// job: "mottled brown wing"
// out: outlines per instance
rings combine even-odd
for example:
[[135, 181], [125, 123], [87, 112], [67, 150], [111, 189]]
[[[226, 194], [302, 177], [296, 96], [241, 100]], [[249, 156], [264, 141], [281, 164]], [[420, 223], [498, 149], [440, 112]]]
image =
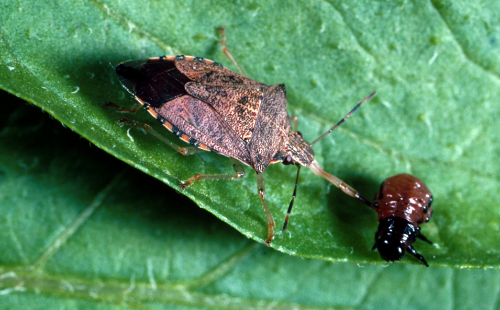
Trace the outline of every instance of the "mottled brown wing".
[[225, 122], [245, 143], [249, 142], [253, 134], [258, 115], [264, 96], [264, 90], [257, 89], [253, 86], [240, 86], [236, 87], [232, 86], [209, 86], [198, 83], [191, 82], [186, 84], [186, 91], [191, 95], [211, 105]]
[[280, 150], [280, 146], [288, 138], [289, 122], [286, 107], [286, 90], [285, 85], [280, 84], [269, 87], [264, 93], [264, 97], [257, 119], [252, 137], [248, 145], [250, 153], [252, 165], [257, 173], [261, 173], [272, 162], [274, 157]]
[[183, 74], [193, 81], [208, 86], [228, 86], [232, 87], [242, 85], [251, 86], [255, 86], [255, 88], [263, 87], [267, 87], [269, 86], [236, 73], [226, 68], [213, 63], [207, 63], [206, 60], [199, 58], [195, 61], [191, 60], [187, 58], [183, 60], [176, 60], [175, 64], [178, 70]]
[[[150, 107], [149, 112], [160, 120], [164, 125], [181, 139], [205, 150], [213, 150], [226, 156], [231, 157], [251, 166], [251, 159], [246, 145], [238, 135], [230, 128], [212, 106], [189, 95], [184, 86], [192, 81], [189, 77], [182, 73], [176, 66], [177, 58], [186, 59], [181, 61], [195, 63], [206, 71], [223, 69], [217, 64], [211, 61], [188, 56], [166, 56], [145, 60], [129, 61], [119, 64], [116, 69], [117, 76], [124, 87], [142, 104]], [[226, 70], [232, 72], [224, 68], [221, 74]]]
[[221, 119], [245, 142], [250, 153], [252, 167], [259, 173], [265, 170], [269, 164], [274, 161], [275, 157], [288, 137], [289, 122], [286, 110], [286, 89], [284, 85], [270, 86], [253, 80], [235, 73], [227, 69], [202, 62], [184, 61], [176, 61], [176, 68], [197, 83], [186, 83], [186, 90], [189, 94], [211, 105], [219, 114]]
[[[159, 108], [153, 108], [163, 119], [159, 118], [164, 124], [169, 129], [181, 138], [185, 134], [196, 142], [207, 146], [211, 149], [223, 155], [234, 158], [251, 167], [250, 155], [244, 142], [232, 131], [212, 108], [204, 102], [192, 97], [193, 96], [185, 95], [167, 102]], [[175, 126], [175, 128], [169, 128], [169, 124]]]

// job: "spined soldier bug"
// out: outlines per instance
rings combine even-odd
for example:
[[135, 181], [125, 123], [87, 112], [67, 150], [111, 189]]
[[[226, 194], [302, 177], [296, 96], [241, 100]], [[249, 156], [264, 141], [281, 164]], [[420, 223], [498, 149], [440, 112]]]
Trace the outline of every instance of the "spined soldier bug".
[[432, 204], [433, 198], [431, 192], [421, 180], [409, 174], [400, 174], [386, 179], [381, 185], [379, 192], [375, 196], [375, 201], [371, 206], [378, 213], [379, 227], [375, 235], [375, 244], [371, 250], [378, 249], [379, 253], [383, 259], [391, 262], [395, 260], [401, 260], [406, 250], [413, 255], [428, 267], [427, 263], [423, 256], [416, 252], [412, 245], [418, 238], [432, 244], [429, 240], [420, 233], [420, 225], [425, 222], [429, 221], [432, 214]]
[[[245, 174], [241, 163], [253, 168], [256, 173], [258, 193], [267, 218], [268, 234], [265, 243], [269, 245], [274, 236], [274, 221], [265, 199], [264, 170], [271, 164], [281, 162], [286, 165], [294, 164], [298, 167], [297, 182], [301, 166], [309, 167], [314, 173], [328, 180], [347, 194], [366, 202], [357, 191], [338, 178], [324, 171], [314, 159], [313, 145], [341, 124], [362, 104], [374, 96], [375, 92], [356, 105], [351, 112], [323, 135], [310, 144], [304, 141], [300, 132], [292, 129], [286, 109], [286, 89], [284, 84], [267, 85], [233, 72], [216, 62], [202, 58], [189, 56], [164, 56], [141, 60], [134, 60], [117, 64], [116, 73], [121, 83], [148, 112], [178, 137], [193, 146], [180, 147], [160, 135], [147, 125], [142, 125], [123, 119], [119, 122], [142, 128], [157, 137], [183, 155], [190, 155], [202, 150], [214, 152], [231, 158], [235, 174], [198, 174], [178, 186], [183, 190], [197, 180], [230, 179], [242, 178]], [[225, 39], [223, 29], [223, 51], [234, 64], [239, 67], [225, 45]], [[297, 181], [283, 229], [285, 230], [296, 193]], [[136, 112], [140, 105], [128, 111], [111, 103], [105, 105], [117, 107], [122, 112]]]

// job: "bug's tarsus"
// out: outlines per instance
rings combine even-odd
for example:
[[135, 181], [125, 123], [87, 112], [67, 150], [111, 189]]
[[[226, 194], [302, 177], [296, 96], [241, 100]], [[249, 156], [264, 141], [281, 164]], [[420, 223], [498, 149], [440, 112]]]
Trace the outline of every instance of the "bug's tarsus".
[[221, 27], [217, 29], [221, 34], [222, 39], [221, 40], [222, 50], [224, 54], [231, 62], [237, 69], [240, 74], [246, 76], [247, 76], [245, 72], [238, 62], [237, 62], [235, 58], [228, 48], [227, 45], [225, 30], [225, 27]]
[[105, 102], [104, 105], [105, 108], [111, 108], [116, 109], [117, 112], [124, 113], [130, 113], [135, 114], [139, 109], [143, 108], [143, 105], [139, 103], [135, 105], [131, 108], [127, 108], [122, 106], [120, 106], [112, 102]]
[[322, 139], [338, 127], [348, 118], [364, 103], [372, 98], [376, 93], [376, 91], [375, 91], [365, 98], [360, 102], [343, 118], [334, 126], [326, 132], [321, 136], [311, 143], [310, 146], [312, 146], [316, 143]]
[[296, 180], [292, 197], [287, 213], [282, 230], [282, 233], [284, 233], [287, 227], [287, 226], [289, 219], [290, 214], [295, 200], [297, 191], [299, 176], [301, 165], [299, 165], [297, 164], [298, 169], [297, 173]]

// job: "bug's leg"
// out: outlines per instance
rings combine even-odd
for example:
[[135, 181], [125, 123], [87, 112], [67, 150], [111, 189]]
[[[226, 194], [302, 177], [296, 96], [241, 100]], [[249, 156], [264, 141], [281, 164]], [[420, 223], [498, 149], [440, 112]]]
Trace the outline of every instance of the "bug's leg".
[[282, 233], [284, 233], [287, 227], [287, 226], [292, 208], [295, 200], [297, 191], [299, 176], [301, 165], [298, 165], [297, 163], [297, 168], [298, 168], [296, 180], [294, 189], [291, 202], [290, 201], [289, 207], [287, 211], [287, 213], [284, 224], [282, 229]]
[[143, 107], [143, 105], [139, 103], [138, 103], [131, 108], [128, 108], [120, 106], [112, 102], [105, 102], [104, 105], [104, 107], [108, 108], [112, 108], [117, 110], [117, 112], [126, 113], [132, 113], [132, 114], [136, 113], [139, 109]]
[[430, 267], [429, 266], [425, 259], [421, 254], [417, 253], [415, 249], [411, 245], [407, 247], [406, 250], [414, 256], [428, 267]]
[[265, 182], [264, 173], [259, 173], [261, 174], [256, 174], [257, 184], [258, 190], [258, 194], [261, 201], [267, 218], [268, 230], [268, 236], [265, 242], [265, 244], [269, 246], [274, 237], [274, 231], [275, 223], [271, 213], [267, 205], [265, 198]]
[[222, 48], [222, 50], [224, 54], [231, 62], [237, 69], [240, 74], [246, 76], [246, 74], [243, 69], [236, 60], [235, 58], [227, 47], [227, 44], [225, 32], [225, 27], [220, 27], [222, 28], [218, 28], [218, 29], [221, 34], [222, 38], [221, 42]]
[[292, 126], [293, 132], [297, 132], [298, 130], [298, 117], [294, 115], [291, 115], [289, 118], [290, 122]]
[[334, 185], [339, 188], [345, 193], [350, 196], [359, 200], [369, 206], [371, 206], [371, 204], [368, 200], [361, 196], [359, 192], [349, 185], [340, 179], [324, 171], [314, 159], [309, 167], [315, 175], [321, 176]]
[[424, 241], [430, 243], [428, 244], [433, 244], [432, 242], [423, 235], [421, 233], [416, 237]]
[[148, 133], [151, 134], [158, 139], [178, 152], [185, 156], [194, 154], [202, 151], [202, 150], [192, 146], [181, 147], [172, 142], [156, 132], [152, 127], [146, 124], [143, 125], [123, 118], [116, 123], [121, 124], [125, 124], [129, 125], [133, 127], [142, 129]]
[[237, 179], [242, 178], [246, 175], [245, 174], [243, 167], [241, 163], [233, 159], [231, 159], [233, 165], [233, 169], [234, 169], [236, 173], [232, 174], [197, 174], [193, 177], [181, 184], [179, 184], [180, 189], [183, 190], [187, 187], [194, 183], [195, 181], [204, 180], [208, 180], [231, 179]]

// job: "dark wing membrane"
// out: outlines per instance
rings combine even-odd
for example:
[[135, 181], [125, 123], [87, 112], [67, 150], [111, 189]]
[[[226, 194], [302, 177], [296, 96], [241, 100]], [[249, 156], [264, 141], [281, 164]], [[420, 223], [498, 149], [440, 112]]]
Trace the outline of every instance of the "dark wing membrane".
[[193, 82], [186, 84], [186, 89], [189, 94], [207, 103], [212, 106], [226, 123], [238, 136], [241, 139], [247, 143], [252, 136], [257, 118], [265, 92], [252, 86], [209, 86]]
[[146, 103], [154, 107], [160, 107], [166, 102], [177, 98], [186, 94], [184, 85], [191, 80], [179, 71], [175, 66], [174, 61], [156, 61], [152, 62], [148, 60], [137, 60], [133, 61], [129, 61], [119, 64], [116, 68], [117, 75], [122, 85], [132, 94], [136, 96]]
[[287, 139], [288, 135], [287, 131], [289, 127], [288, 118], [286, 110], [286, 90], [284, 84], [279, 84], [268, 88], [264, 93], [264, 98], [257, 119], [254, 132], [248, 146], [250, 153], [252, 165], [258, 174], [266, 169], [269, 164], [273, 162], [273, 158], [276, 153], [280, 151], [280, 145]]
[[228, 128], [224, 122], [213, 108], [204, 102], [192, 97], [188, 95], [185, 95], [167, 102], [160, 108], [155, 108], [155, 111], [179, 130], [200, 143], [204, 144], [215, 151], [226, 156], [234, 158], [250, 166], [250, 155], [244, 142], [237, 136], [235, 132]]

